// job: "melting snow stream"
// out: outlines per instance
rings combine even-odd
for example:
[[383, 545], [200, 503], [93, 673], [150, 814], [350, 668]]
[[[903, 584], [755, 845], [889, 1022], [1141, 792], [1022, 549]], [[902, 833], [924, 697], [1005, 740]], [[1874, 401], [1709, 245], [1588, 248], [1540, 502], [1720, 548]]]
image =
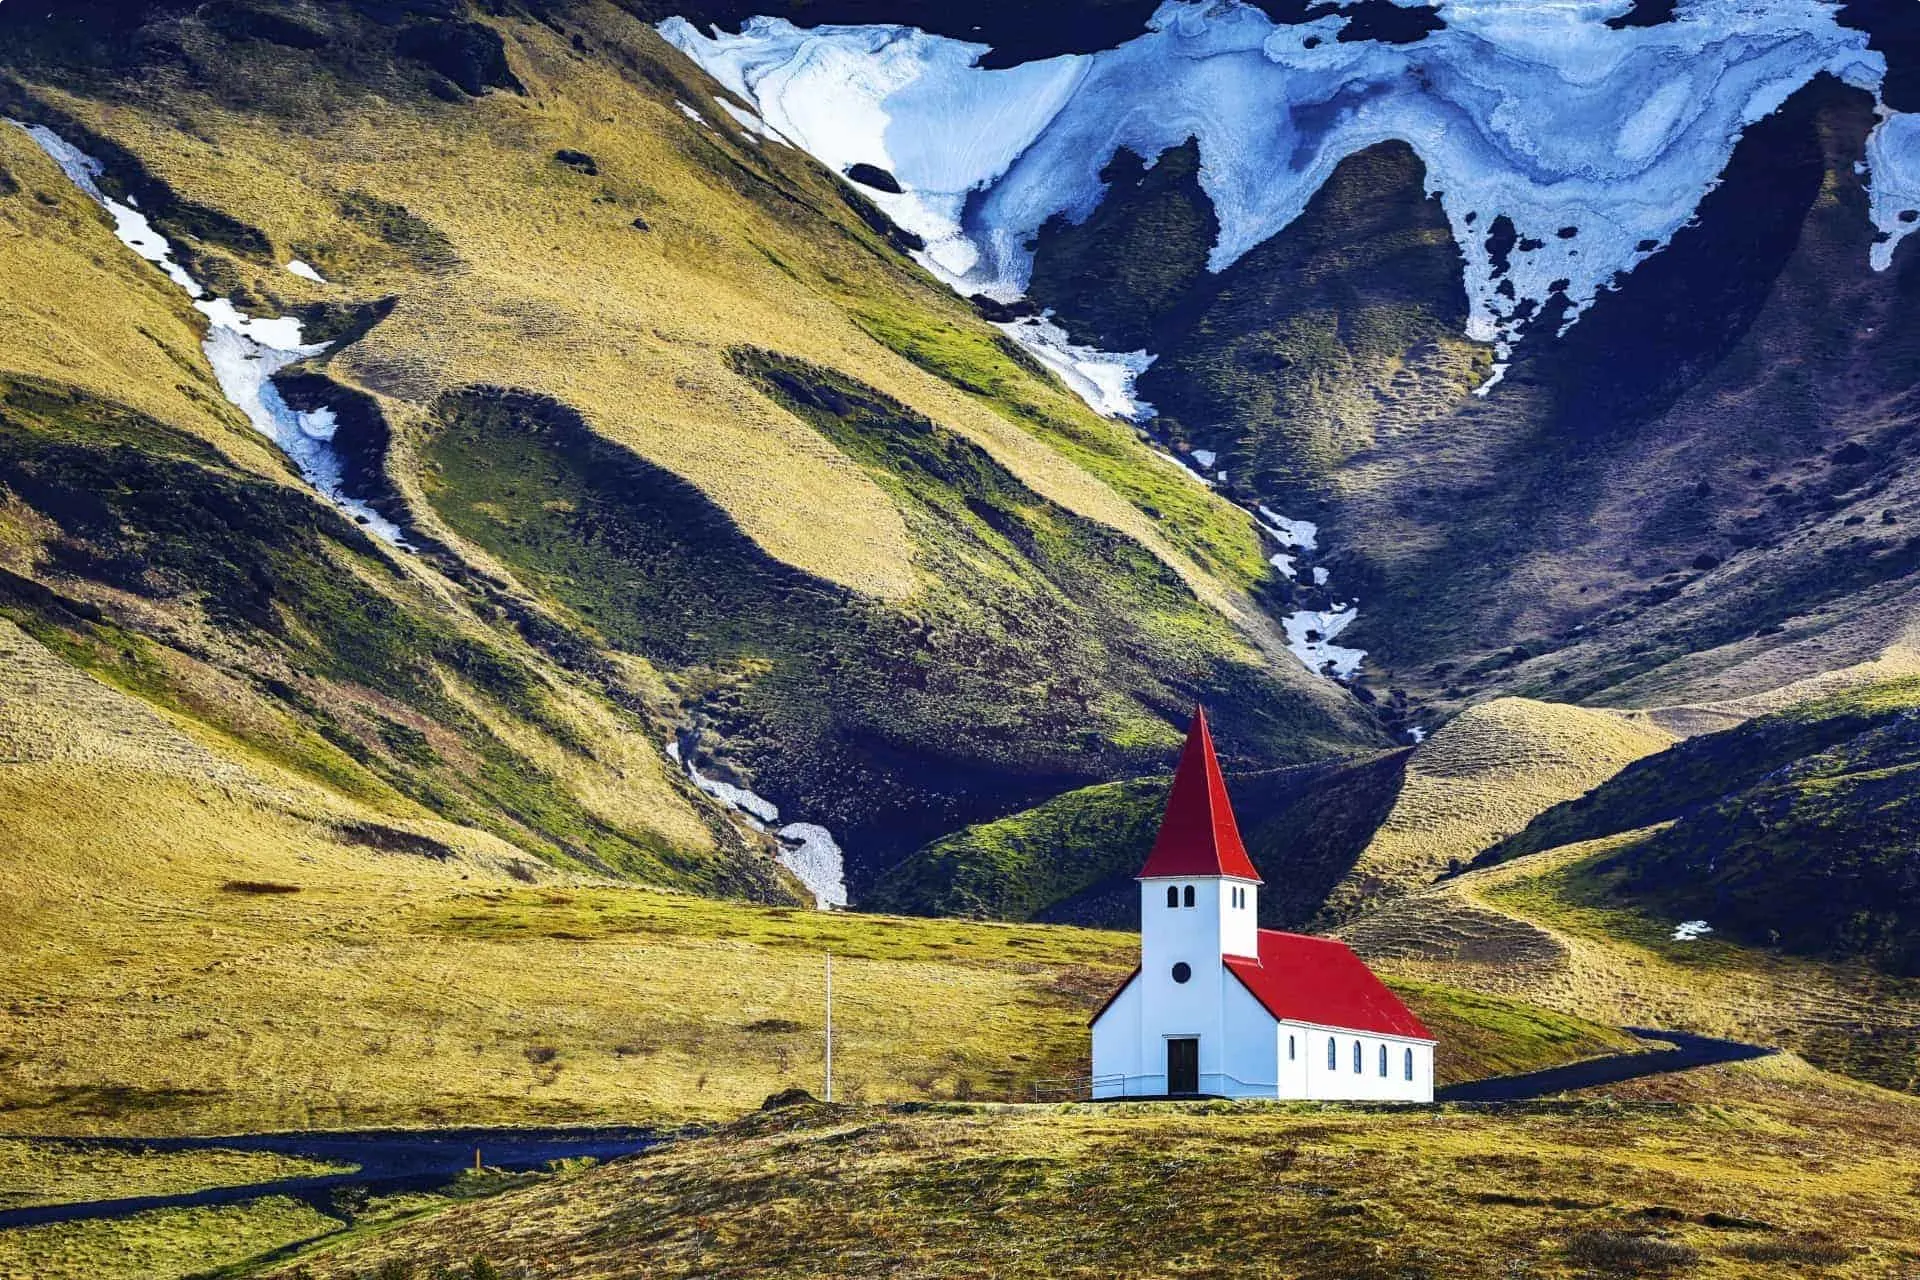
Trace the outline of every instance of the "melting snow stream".
[[[301, 323], [296, 317], [260, 318], [246, 316], [228, 299], [208, 296], [207, 290], [174, 260], [172, 245], [132, 203], [112, 199], [97, 184], [105, 166], [47, 128], [10, 119], [6, 122], [25, 131], [79, 188], [111, 215], [120, 242], [154, 265], [185, 292], [211, 324], [202, 348], [223, 394], [264, 435], [294, 462], [303, 477], [319, 494], [368, 531], [398, 548], [409, 549], [401, 529], [366, 503], [345, 493], [342, 462], [332, 443], [337, 425], [335, 412], [324, 407], [302, 412], [287, 406], [272, 377], [295, 362], [324, 353], [329, 343], [304, 343]], [[317, 270], [296, 259], [285, 268], [298, 277], [324, 283]]]
[[777, 805], [748, 789], [706, 775], [684, 754], [678, 741], [668, 741], [665, 754], [684, 769], [695, 786], [730, 809], [743, 815], [757, 830], [770, 831], [782, 848], [777, 860], [803, 882], [813, 895], [818, 909], [843, 908], [850, 904], [845, 882], [843, 853], [828, 829], [816, 824], [796, 822], [779, 825], [780, 811]]

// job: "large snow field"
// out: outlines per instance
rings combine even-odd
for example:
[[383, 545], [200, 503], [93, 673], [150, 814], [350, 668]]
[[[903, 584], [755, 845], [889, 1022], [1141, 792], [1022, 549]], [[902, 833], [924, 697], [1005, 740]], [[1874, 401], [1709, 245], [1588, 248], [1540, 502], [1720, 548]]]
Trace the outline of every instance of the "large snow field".
[[[752, 18], [739, 34], [704, 33], [680, 17], [661, 23], [660, 31], [781, 132], [836, 171], [867, 162], [895, 175], [902, 194], [868, 193], [902, 226], [927, 240], [924, 262], [960, 290], [1012, 301], [1027, 286], [1034, 233], [1053, 215], [1084, 221], [1105, 194], [1099, 173], [1121, 146], [1151, 159], [1193, 137], [1200, 147], [1202, 185], [1222, 224], [1209, 264], [1217, 272], [1289, 224], [1344, 157], [1395, 138], [1418, 152], [1465, 255], [1470, 336], [1505, 348], [1552, 297], [1564, 293], [1574, 315], [1688, 222], [1725, 167], [1742, 132], [1821, 72], [1873, 91], [1885, 76], [1884, 58], [1819, 0], [1679, 0], [1671, 22], [1611, 28], [1630, 0], [1435, 0], [1444, 27], [1410, 44], [1338, 40], [1345, 15], [1286, 25], [1237, 0], [1168, 0], [1141, 35], [1112, 49], [991, 71], [975, 65], [987, 47], [889, 25], [798, 27], [782, 18]], [[1919, 132], [1896, 117], [1881, 127], [1872, 150], [1876, 180], [1904, 191], [1874, 208], [1883, 229], [1905, 208], [1920, 168]]]

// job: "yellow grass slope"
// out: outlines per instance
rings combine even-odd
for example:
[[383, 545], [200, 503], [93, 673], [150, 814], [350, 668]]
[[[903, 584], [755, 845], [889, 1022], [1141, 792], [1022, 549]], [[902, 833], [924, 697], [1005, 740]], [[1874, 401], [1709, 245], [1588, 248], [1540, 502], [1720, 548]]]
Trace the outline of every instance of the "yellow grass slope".
[[1515, 833], [1547, 808], [1585, 793], [1633, 761], [1665, 748], [1674, 738], [1655, 725], [1636, 722], [1619, 713], [1516, 698], [1502, 698], [1467, 709], [1423, 742], [1410, 757], [1403, 785], [1391, 812], [1327, 903], [1325, 915], [1338, 920], [1373, 902], [1424, 885], [1455, 862], [1464, 863], [1497, 840]]
[[84, 391], [123, 404], [209, 441], [236, 463], [265, 476], [292, 481], [289, 465], [222, 396], [199, 347], [204, 324], [181, 290], [116, 240], [106, 214], [78, 190], [22, 130], [0, 125], [0, 163], [33, 198], [0, 201], [0, 278], [10, 283], [0, 294], [0, 373], [20, 374]]
[[[894, 328], [990, 347], [996, 336], [943, 288], [891, 255], [842, 208], [818, 166], [786, 147], [747, 141], [706, 93], [704, 77], [641, 22], [607, 4], [570, 14], [591, 35], [592, 58], [535, 21], [498, 19], [526, 97], [501, 92], [461, 103], [392, 100], [301, 69], [299, 52], [240, 44], [206, 49], [223, 64], [224, 97], [160, 72], [129, 111], [40, 84], [35, 91], [130, 149], [175, 189], [265, 231], [283, 257], [306, 254], [333, 283], [321, 288], [212, 249], [261, 297], [291, 301], [399, 299], [393, 314], [332, 363], [333, 372], [375, 394], [402, 430], [397, 479], [412, 486], [404, 432], [441, 391], [472, 384], [504, 384], [548, 394], [578, 409], [595, 428], [700, 486], [773, 555], [829, 579], [882, 597], [909, 595], [915, 586], [907, 533], [888, 496], [856, 466], [732, 372], [725, 356], [737, 344], [764, 346], [847, 371], [974, 439], [1043, 496], [1131, 535], [1175, 567], [1204, 599], [1226, 607], [1262, 569], [1251, 524], [1148, 452], [1125, 425], [1099, 420], [1050, 379], [1009, 366], [1020, 398], [1045, 409], [1047, 431], [958, 390], [869, 336], [875, 307]], [[341, 199], [372, 191], [446, 234], [452, 260], [424, 266], [401, 259], [340, 210]], [[1160, 525], [1081, 464], [1098, 458], [1149, 483]], [[751, 198], [777, 184], [803, 193], [810, 215]], [[592, 155], [599, 174], [589, 177], [554, 160], [560, 149]], [[271, 115], [236, 112], [232, 100], [273, 103]], [[697, 123], [678, 109], [676, 94], [713, 124]], [[620, 64], [650, 68], [651, 81], [614, 70]], [[190, 44], [207, 38], [189, 22], [177, 34]]]
[[[399, 816], [348, 801], [185, 729], [163, 712], [72, 670], [9, 624], [0, 623], [0, 905], [0, 1113], [0, 1128], [13, 1132], [229, 1132], [285, 1127], [611, 1120], [665, 1123], [736, 1116], [779, 1088], [818, 1081], [823, 957], [836, 956], [839, 1085], [847, 1097], [1017, 1097], [1064, 1086], [1085, 1071], [1086, 1019], [1133, 965], [1137, 946], [1130, 934], [847, 915], [719, 902], [564, 876], [494, 837], [419, 815]], [[1446, 1036], [1442, 1075], [1459, 1080], [1618, 1050], [1622, 1039], [1604, 1028], [1513, 1003], [1415, 983], [1404, 994]]]

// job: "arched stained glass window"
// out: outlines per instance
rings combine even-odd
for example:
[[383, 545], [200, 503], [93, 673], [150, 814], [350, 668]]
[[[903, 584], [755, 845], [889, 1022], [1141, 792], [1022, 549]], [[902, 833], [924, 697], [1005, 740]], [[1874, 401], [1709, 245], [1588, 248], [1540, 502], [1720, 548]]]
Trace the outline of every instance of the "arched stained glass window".
[[1404, 1065], [1405, 1079], [1410, 1082], [1414, 1080], [1414, 1051], [1410, 1048], [1406, 1048], [1404, 1058]]
[[1184, 906], [1191, 908], [1195, 905], [1195, 890], [1193, 885], [1187, 885], [1184, 889]]
[[1178, 887], [1171, 885], [1167, 886], [1167, 906], [1170, 908], [1178, 908], [1179, 902]]

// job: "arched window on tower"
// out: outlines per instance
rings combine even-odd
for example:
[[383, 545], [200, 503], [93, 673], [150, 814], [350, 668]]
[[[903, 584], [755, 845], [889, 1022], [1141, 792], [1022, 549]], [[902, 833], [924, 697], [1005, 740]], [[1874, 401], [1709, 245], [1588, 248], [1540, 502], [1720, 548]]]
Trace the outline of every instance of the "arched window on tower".
[[1363, 1045], [1359, 1040], [1355, 1040], [1353, 1046], [1353, 1069], [1356, 1074], [1363, 1073]]
[[1189, 908], [1195, 906], [1195, 890], [1193, 885], [1187, 885], [1184, 889], [1184, 906]]
[[1414, 1052], [1410, 1047], [1405, 1050], [1404, 1059], [1404, 1069], [1405, 1079], [1410, 1082], [1414, 1080]]
[[1386, 1078], [1389, 1073], [1389, 1061], [1388, 1048], [1383, 1042], [1379, 1047], [1378, 1071], [1381, 1078]]
[[1178, 908], [1179, 902], [1178, 887], [1171, 885], [1167, 886], [1167, 906], [1170, 908]]

